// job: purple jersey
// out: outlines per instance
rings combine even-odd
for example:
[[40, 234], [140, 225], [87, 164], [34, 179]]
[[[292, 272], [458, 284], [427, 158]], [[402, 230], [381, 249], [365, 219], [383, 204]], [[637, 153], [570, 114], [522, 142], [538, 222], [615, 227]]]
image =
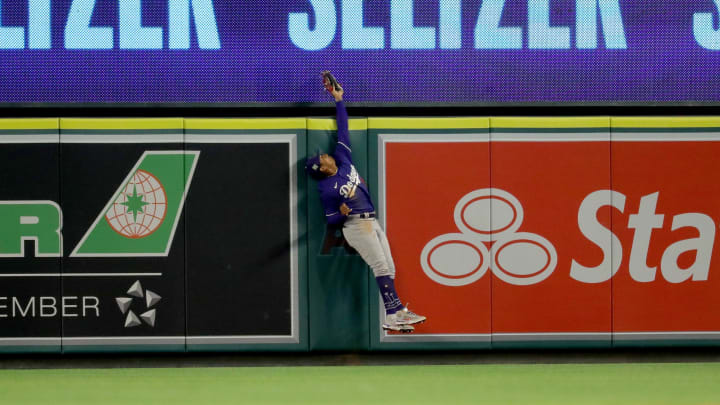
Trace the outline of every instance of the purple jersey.
[[371, 212], [375, 210], [366, 184], [352, 163], [347, 111], [343, 102], [336, 103], [338, 141], [333, 156], [339, 169], [335, 175], [324, 178], [317, 183], [321, 201], [324, 208], [327, 222], [331, 224], [340, 224], [347, 218], [341, 214], [339, 207], [343, 202], [352, 210], [351, 215], [360, 213]]

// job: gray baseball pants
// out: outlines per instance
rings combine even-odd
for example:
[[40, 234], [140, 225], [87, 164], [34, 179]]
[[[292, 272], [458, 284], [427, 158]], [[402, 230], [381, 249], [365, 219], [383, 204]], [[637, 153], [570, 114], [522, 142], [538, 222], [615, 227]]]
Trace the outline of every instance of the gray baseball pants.
[[344, 224], [343, 233], [345, 238], [349, 245], [354, 248], [371, 268], [375, 277], [388, 276], [395, 279], [395, 266], [392, 258], [388, 241], [385, 233], [378, 223], [374, 218], [361, 218], [350, 215]]

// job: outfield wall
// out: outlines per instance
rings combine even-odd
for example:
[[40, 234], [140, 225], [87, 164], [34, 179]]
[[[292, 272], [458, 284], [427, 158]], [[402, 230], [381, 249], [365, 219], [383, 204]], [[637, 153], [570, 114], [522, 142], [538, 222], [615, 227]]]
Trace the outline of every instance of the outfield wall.
[[720, 313], [715, 309], [720, 285], [714, 247], [720, 211], [720, 190], [713, 184], [720, 167], [720, 117], [551, 117], [369, 118], [349, 120], [355, 165], [369, 184], [398, 267], [397, 290], [413, 310], [430, 318], [410, 335], [385, 334], [379, 327], [382, 310], [375, 282], [366, 265], [343, 240], [340, 230], [326, 226], [315, 185], [302, 171], [305, 158], [334, 145], [336, 126], [332, 118], [244, 119], [0, 119], [0, 352], [175, 351], [338, 351], [436, 349], [441, 350], [528, 347], [588, 347], [714, 345], [720, 343]]

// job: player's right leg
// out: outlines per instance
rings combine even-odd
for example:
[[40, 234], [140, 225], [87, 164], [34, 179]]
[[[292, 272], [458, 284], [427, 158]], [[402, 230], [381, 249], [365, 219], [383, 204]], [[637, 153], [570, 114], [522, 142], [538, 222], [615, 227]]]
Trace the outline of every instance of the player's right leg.
[[[399, 325], [411, 325], [425, 322], [427, 318], [424, 316], [420, 315], [408, 310], [407, 305], [397, 311], [394, 315], [393, 321]], [[390, 246], [384, 231], [376, 221], [374, 221], [374, 227], [377, 237], [382, 248], [391, 273], [391, 278], [395, 279], [395, 267], [390, 250]]]
[[394, 279], [396, 271], [394, 261], [391, 253], [390, 246], [385, 233], [378, 221], [373, 221], [373, 228], [375, 232], [377, 238], [379, 242], [384, 255], [387, 266], [388, 266], [389, 276]]
[[347, 242], [354, 248], [371, 268], [374, 274], [386, 312], [386, 318], [382, 328], [387, 330], [408, 331], [407, 324], [400, 324], [396, 322], [398, 318], [394, 314], [404, 308], [396, 293], [392, 276], [394, 267], [388, 259], [377, 235], [375, 220], [350, 217], [346, 222], [343, 228], [343, 233]]
[[348, 244], [356, 250], [373, 271], [375, 277], [393, 276], [393, 270], [388, 261], [383, 248], [377, 236], [374, 226], [375, 219], [364, 219], [350, 216], [346, 221], [343, 227], [343, 234]]

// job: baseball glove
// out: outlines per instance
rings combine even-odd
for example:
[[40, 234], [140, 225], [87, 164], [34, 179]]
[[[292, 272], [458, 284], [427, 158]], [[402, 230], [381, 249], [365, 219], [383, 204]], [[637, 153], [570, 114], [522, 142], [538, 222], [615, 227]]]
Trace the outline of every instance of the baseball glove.
[[330, 71], [326, 70], [321, 72], [321, 75], [323, 79], [323, 85], [328, 92], [332, 93], [333, 89], [338, 92], [343, 87], [341, 87]]

